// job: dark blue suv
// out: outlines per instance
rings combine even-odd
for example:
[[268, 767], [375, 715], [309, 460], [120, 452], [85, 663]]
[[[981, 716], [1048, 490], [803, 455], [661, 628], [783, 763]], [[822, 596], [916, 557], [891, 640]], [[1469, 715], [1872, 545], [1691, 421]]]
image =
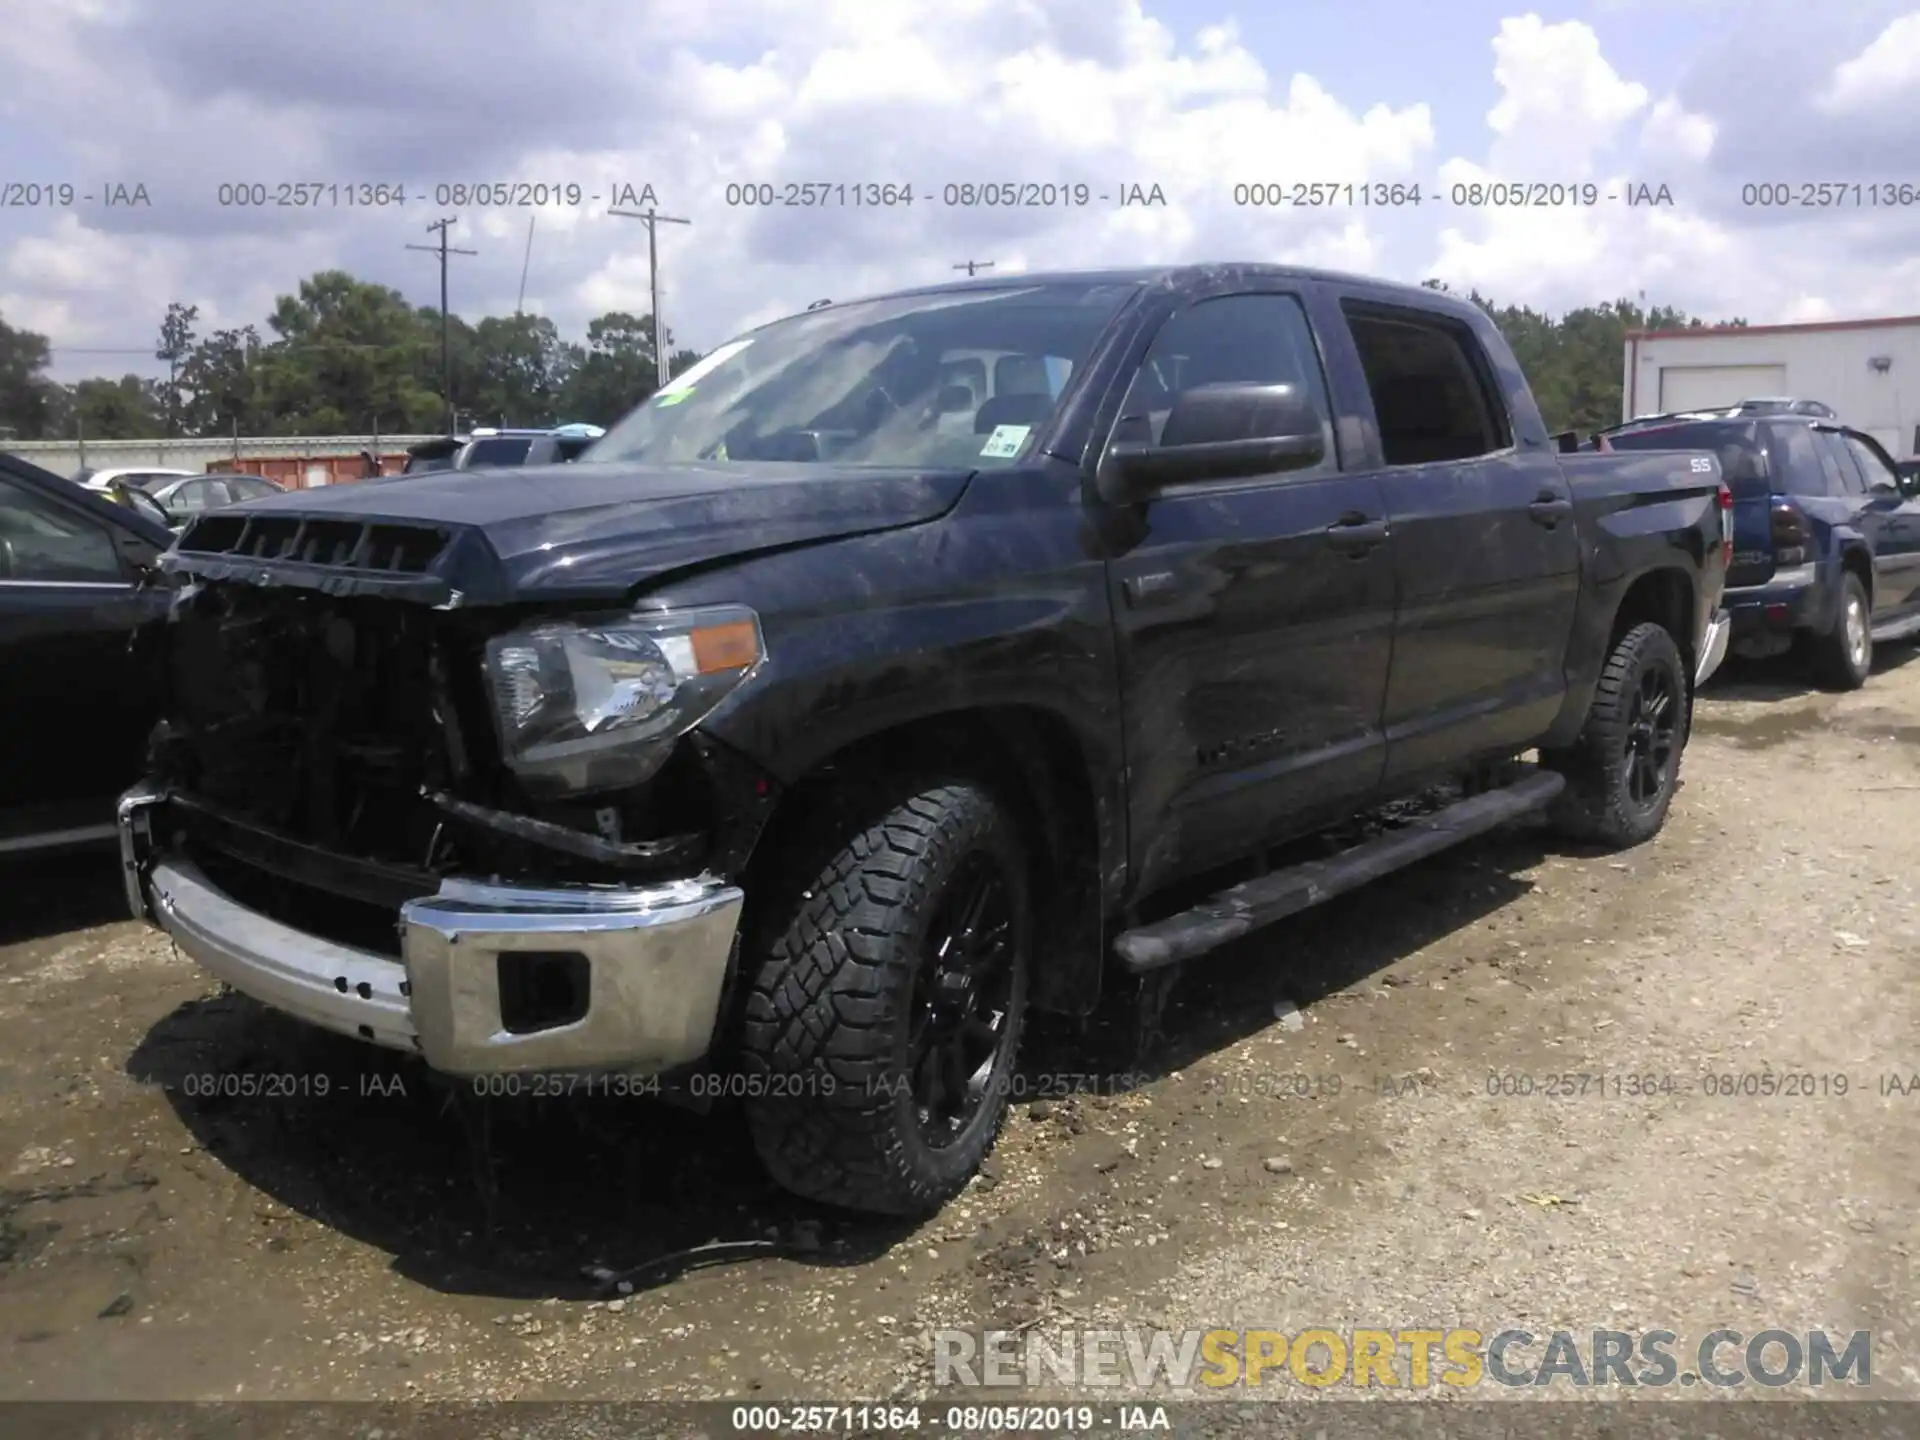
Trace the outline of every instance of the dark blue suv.
[[1920, 501], [1879, 442], [1834, 420], [1799, 414], [1732, 414], [1704, 417], [1663, 417], [1635, 422], [1602, 433], [1602, 442], [1610, 449], [1706, 449], [1718, 454], [1734, 503], [1734, 551], [1724, 600], [1733, 620], [1732, 651], [1759, 657], [1795, 649], [1804, 654], [1819, 682], [1836, 689], [1858, 689], [1870, 673], [1874, 644], [1920, 633]]

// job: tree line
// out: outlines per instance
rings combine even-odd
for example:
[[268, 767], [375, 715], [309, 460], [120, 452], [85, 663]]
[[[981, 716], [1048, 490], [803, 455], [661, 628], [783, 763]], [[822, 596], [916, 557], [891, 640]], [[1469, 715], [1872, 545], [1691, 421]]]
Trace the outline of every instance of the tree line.
[[[202, 330], [198, 307], [175, 302], [161, 319], [153, 355], [167, 367], [165, 376], [92, 377], [65, 385], [46, 376], [53, 350], [47, 337], [0, 322], [0, 430], [17, 439], [138, 439], [166, 437], [436, 433], [445, 426], [447, 406], [441, 383], [441, 318], [437, 307], [413, 306], [397, 291], [332, 269], [303, 280], [296, 294], [281, 296], [263, 326]], [[653, 392], [657, 384], [651, 317], [613, 310], [589, 322], [583, 340], [565, 340], [549, 318], [527, 314], [448, 319], [448, 359], [454, 408], [461, 425], [535, 426], [573, 422], [609, 425]], [[673, 349], [670, 329], [666, 336], [672, 374], [684, 370], [698, 356]]]
[[[329, 269], [302, 281], [296, 294], [281, 296], [263, 325], [201, 331], [198, 307], [175, 302], [161, 319], [153, 355], [168, 368], [161, 379], [132, 374], [59, 383], [46, 376], [53, 350], [47, 337], [0, 322], [0, 438], [41, 439], [433, 433], [444, 427], [447, 404], [441, 385], [441, 317], [436, 307], [411, 305], [399, 291]], [[566, 340], [548, 318], [522, 314], [448, 320], [452, 400], [461, 425], [610, 424], [651, 394], [658, 383], [650, 317], [613, 310], [589, 322], [583, 340]], [[1498, 305], [1474, 291], [1468, 297], [1489, 313], [1511, 343], [1552, 430], [1590, 431], [1615, 423], [1621, 414], [1623, 348], [1629, 330], [1700, 328], [1709, 323], [1667, 306], [1648, 308], [1623, 300], [1575, 309], [1557, 317], [1524, 307]], [[670, 371], [678, 374], [698, 357], [690, 350], [675, 350], [669, 333]]]

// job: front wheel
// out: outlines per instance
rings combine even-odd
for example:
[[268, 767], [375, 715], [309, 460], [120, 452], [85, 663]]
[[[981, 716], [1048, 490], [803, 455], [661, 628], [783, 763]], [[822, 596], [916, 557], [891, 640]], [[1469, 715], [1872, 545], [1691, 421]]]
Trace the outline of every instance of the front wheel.
[[1606, 660], [1583, 731], [1572, 747], [1543, 756], [1545, 763], [1565, 774], [1567, 783], [1552, 812], [1556, 828], [1568, 838], [1618, 849], [1640, 844], [1660, 831], [1675, 792], [1690, 722], [1689, 669], [1671, 634], [1659, 624], [1641, 623], [1620, 637]]
[[879, 817], [827, 842], [828, 859], [803, 863], [784, 891], [796, 896], [753, 975], [742, 1036], [743, 1060], [754, 1082], [746, 1114], [760, 1159], [779, 1185], [811, 1199], [871, 1213], [916, 1216], [932, 1213], [967, 1183], [994, 1143], [1005, 1115], [1026, 1008], [1031, 930], [1027, 866], [1014, 822], [990, 793], [968, 780], [910, 787], [868, 812]]

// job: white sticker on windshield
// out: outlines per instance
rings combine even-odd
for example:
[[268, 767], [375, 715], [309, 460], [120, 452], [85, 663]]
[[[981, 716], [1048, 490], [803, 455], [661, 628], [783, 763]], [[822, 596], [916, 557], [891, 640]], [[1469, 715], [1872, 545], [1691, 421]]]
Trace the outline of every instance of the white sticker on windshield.
[[654, 398], [660, 400], [687, 392], [700, 380], [753, 343], [750, 338], [731, 342], [721, 346], [654, 392]]
[[980, 452], [981, 457], [994, 458], [1010, 458], [1018, 453], [1032, 427], [1025, 425], [1000, 425], [994, 429]]

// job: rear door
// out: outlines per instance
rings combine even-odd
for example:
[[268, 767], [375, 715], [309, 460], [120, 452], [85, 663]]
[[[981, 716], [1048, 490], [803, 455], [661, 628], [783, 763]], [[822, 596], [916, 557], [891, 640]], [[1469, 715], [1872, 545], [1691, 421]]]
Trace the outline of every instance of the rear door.
[[1368, 390], [1379, 450], [1370, 459], [1386, 500], [1399, 596], [1384, 722], [1388, 748], [1386, 779], [1390, 784], [1525, 742], [1547, 729], [1564, 702], [1566, 650], [1579, 593], [1581, 557], [1570, 488], [1555, 456], [1543, 446], [1520, 449], [1493, 363], [1472, 328], [1450, 317], [1349, 295], [1340, 302]]

